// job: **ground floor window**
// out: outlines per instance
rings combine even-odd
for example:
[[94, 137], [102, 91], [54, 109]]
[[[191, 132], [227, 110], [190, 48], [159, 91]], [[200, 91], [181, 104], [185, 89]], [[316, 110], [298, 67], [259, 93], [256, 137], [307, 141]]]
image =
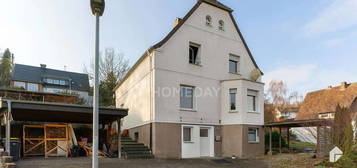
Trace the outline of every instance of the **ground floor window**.
[[183, 127], [183, 141], [186, 142], [192, 142], [192, 127]]
[[249, 128], [248, 131], [248, 142], [259, 142], [259, 129], [257, 128]]

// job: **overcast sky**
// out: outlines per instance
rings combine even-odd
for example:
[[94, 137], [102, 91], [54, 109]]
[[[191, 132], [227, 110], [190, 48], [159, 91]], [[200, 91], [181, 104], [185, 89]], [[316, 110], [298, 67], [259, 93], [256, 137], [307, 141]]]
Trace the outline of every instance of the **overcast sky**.
[[[338, 85], [341, 81], [357, 82], [357, 0], [275, 0], [271, 1], [253, 0], [222, 0], [220, 1], [234, 9], [234, 15], [245, 38], [258, 64], [265, 74], [264, 81], [268, 84], [270, 80], [284, 80], [292, 91], [298, 91], [303, 94], [309, 91], [325, 88], [329, 85]], [[40, 63], [46, 63], [50, 68], [63, 69], [65, 65], [69, 71], [83, 72], [83, 66], [89, 64], [94, 52], [94, 18], [91, 14], [89, 6], [89, 0], [0, 0], [0, 49], [9, 48], [15, 55], [15, 63], [39, 66]], [[146, 49], [163, 38], [172, 28], [172, 24], [176, 17], [183, 17], [195, 3], [197, 0], [107, 0], [106, 10], [101, 23], [101, 49], [112, 47], [123, 53], [132, 65], [143, 54]]]

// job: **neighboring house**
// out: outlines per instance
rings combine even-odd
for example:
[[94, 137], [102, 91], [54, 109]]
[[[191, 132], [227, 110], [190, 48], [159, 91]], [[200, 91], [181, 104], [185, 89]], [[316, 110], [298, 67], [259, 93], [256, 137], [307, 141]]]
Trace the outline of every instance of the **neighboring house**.
[[[351, 108], [354, 101], [355, 103], [355, 108], [352, 109], [357, 109], [357, 102], [355, 99], [357, 95], [357, 83], [353, 83], [349, 84], [343, 81], [340, 86], [332, 87], [330, 86], [326, 89], [316, 91], [308, 93], [300, 107], [299, 111], [295, 119], [296, 120], [324, 119], [333, 120], [334, 118], [336, 109], [339, 104], [342, 107]], [[297, 136], [299, 140], [305, 141], [312, 142], [316, 143], [316, 137], [311, 134], [316, 134], [316, 128], [307, 128], [303, 127], [301, 128], [294, 128], [293, 131]]]
[[283, 111], [279, 111], [281, 110], [276, 109], [276, 112], [278, 120], [284, 120], [291, 119], [295, 119], [296, 116], [299, 110], [299, 107], [296, 105], [290, 105]]
[[21, 88], [27, 91], [36, 92], [54, 93], [69, 94], [73, 94], [77, 95], [85, 100], [89, 105], [91, 101], [89, 94], [89, 79], [87, 74], [77, 73], [71, 72], [52, 69], [47, 68], [46, 65], [42, 64], [38, 67], [31, 66], [19, 64], [15, 64], [12, 74], [11, 82], [9, 87], [17, 88]]
[[[264, 86], [259, 76], [263, 75], [259, 69], [242, 35], [232, 14], [233, 10], [215, 0], [198, 0], [196, 4], [183, 19], [177, 19], [173, 29], [164, 39], [149, 49], [144, 54], [132, 68], [124, 79], [115, 89], [116, 103], [118, 107], [130, 109], [128, 116], [124, 119], [123, 129], [128, 129], [130, 136], [145, 144], [151, 148], [156, 158], [186, 158], [224, 156], [230, 157], [234, 155], [240, 157], [246, 157], [264, 154]], [[254, 77], [258, 73], [259, 79]]]
[[334, 119], [334, 114], [338, 105], [344, 107], [349, 108], [355, 99], [357, 95], [357, 83], [353, 83], [349, 84], [343, 81], [340, 86], [334, 87], [329, 87], [326, 89], [308, 93], [306, 96], [296, 117], [296, 120], [316, 119], [320, 118], [329, 119]]

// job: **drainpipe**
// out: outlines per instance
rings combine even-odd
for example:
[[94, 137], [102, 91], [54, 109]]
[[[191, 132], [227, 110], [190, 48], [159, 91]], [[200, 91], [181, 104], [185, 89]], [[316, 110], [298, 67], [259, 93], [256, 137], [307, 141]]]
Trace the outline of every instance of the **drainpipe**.
[[12, 109], [11, 105], [11, 101], [9, 100], [7, 101], [8, 107], [8, 112], [5, 117], [6, 119], [6, 138], [5, 147], [6, 151], [10, 156], [10, 147], [11, 133], [10, 135], [11, 127], [10, 123], [11, 109]]
[[[154, 97], [153, 92], [153, 88], [151, 87], [154, 87], [153, 80], [153, 59], [152, 61], [154, 53], [155, 52], [149, 53], [151, 52], [148, 52], [150, 60], [150, 121], [151, 119], [150, 124], [150, 142], [149, 146], [151, 151], [152, 151], [153, 145], [153, 121], [154, 123], [153, 118], [153, 110], [154, 104], [153, 106], [154, 100], [153, 102]], [[155, 89], [154, 90], [155, 92]]]

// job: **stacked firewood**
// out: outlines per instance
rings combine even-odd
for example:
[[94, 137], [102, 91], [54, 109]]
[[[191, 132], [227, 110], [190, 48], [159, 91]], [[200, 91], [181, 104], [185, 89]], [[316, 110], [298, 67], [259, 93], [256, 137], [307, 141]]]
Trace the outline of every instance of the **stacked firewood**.
[[16, 168], [16, 164], [14, 163], [13, 162], [13, 158], [12, 156], [8, 156], [8, 153], [6, 152], [0, 152], [1, 162], [1, 168]]

